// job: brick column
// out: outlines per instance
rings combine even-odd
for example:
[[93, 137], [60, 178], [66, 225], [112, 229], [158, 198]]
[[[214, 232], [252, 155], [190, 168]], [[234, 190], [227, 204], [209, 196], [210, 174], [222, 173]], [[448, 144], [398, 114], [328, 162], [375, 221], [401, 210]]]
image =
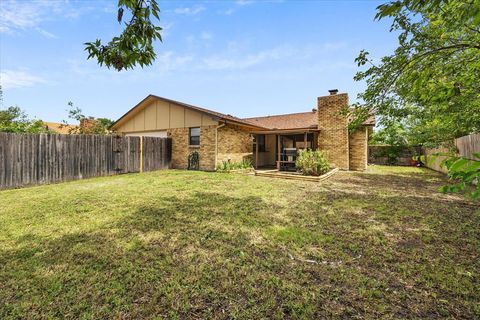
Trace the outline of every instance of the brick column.
[[339, 168], [345, 170], [349, 170], [349, 145], [348, 124], [348, 120], [346, 116], [339, 114], [343, 109], [348, 106], [348, 94], [346, 93], [337, 94], [335, 90], [330, 90], [331, 95], [327, 96], [318, 97], [318, 125], [319, 129], [318, 142], [318, 148], [326, 153], [330, 163], [334, 164]]

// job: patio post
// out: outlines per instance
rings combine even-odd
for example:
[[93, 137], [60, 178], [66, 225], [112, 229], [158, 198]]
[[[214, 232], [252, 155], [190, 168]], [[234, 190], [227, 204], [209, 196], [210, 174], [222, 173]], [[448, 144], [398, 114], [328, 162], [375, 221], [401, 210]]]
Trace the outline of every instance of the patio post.
[[281, 151], [281, 143], [280, 139], [281, 139], [279, 134], [276, 135], [277, 139], [277, 170], [280, 170]]
[[259, 148], [258, 146], [259, 142], [258, 138], [258, 134], [256, 134], [255, 137], [255, 142], [256, 140], [255, 147], [255, 169], [258, 169], [258, 152]]

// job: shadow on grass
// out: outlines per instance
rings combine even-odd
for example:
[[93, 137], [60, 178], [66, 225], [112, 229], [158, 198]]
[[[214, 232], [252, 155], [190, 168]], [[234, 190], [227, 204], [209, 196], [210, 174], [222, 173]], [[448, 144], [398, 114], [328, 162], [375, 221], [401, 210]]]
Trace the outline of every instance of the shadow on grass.
[[[425, 191], [425, 184], [414, 175], [399, 178], [390, 174], [353, 174], [333, 179], [320, 190], [315, 189], [301, 193], [303, 201], [292, 201], [291, 207], [285, 208], [260, 196], [238, 197], [209, 192], [183, 192], [173, 197], [161, 196], [139, 205], [133, 212], [91, 232], [80, 232], [72, 229], [70, 233], [46, 238], [30, 235], [19, 238], [14, 249], [0, 249], [0, 318], [118, 318], [131, 319], [159, 317], [168, 318], [265, 318], [275, 316], [279, 318], [325, 318], [436, 317], [473, 318], [475, 314], [475, 280], [467, 274], [478, 267], [478, 260], [479, 218], [474, 207], [461, 201], [449, 204], [447, 200]], [[324, 250], [319, 257], [335, 264], [311, 263], [292, 259], [279, 246], [294, 240], [306, 247], [313, 241], [317, 247], [304, 248], [314, 252]], [[256, 233], [282, 223], [273, 213], [286, 209], [293, 227], [280, 230], [281, 240], [255, 243]], [[310, 239], [319, 229], [324, 237]], [[434, 189], [439, 183], [429, 182], [428, 188]], [[389, 193], [379, 194], [380, 189], [386, 189]]]
[[[277, 268], [275, 258], [268, 260], [266, 255], [250, 244], [250, 235], [244, 230], [264, 227], [273, 222], [265, 209], [269, 206], [261, 197], [251, 196], [235, 198], [215, 193], [197, 192], [184, 198], [177, 197], [159, 198], [156, 202], [143, 205], [132, 214], [92, 232], [78, 232], [45, 238], [30, 235], [19, 238], [15, 249], [0, 250], [0, 301], [0, 318], [38, 318], [59, 317], [114, 318], [179, 317], [226, 318], [237, 313], [248, 316], [250, 307], [252, 317], [256, 315], [267, 315], [270, 308], [279, 307], [274, 300], [279, 297], [261, 287], [270, 276], [255, 273], [263, 270], [268, 274]], [[256, 307], [257, 301], [271, 302]], [[275, 286], [274, 291], [282, 291]]]

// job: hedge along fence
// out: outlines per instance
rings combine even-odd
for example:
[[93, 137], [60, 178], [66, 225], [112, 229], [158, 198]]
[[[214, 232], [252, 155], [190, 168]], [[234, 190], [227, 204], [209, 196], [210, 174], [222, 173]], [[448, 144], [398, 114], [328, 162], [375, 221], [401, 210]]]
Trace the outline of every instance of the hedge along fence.
[[423, 155], [423, 148], [420, 146], [401, 146], [379, 145], [368, 145], [368, 164], [387, 165], [400, 165], [407, 166], [411, 165], [412, 157], [417, 156]]
[[21, 134], [0, 133], [0, 189], [12, 188], [29, 185], [45, 184], [99, 176], [106, 176], [125, 173], [147, 171], [169, 168], [171, 160], [171, 138], [142, 137], [131, 137], [96, 135]]
[[[461, 137], [454, 140], [454, 144], [457, 150], [458, 155], [468, 159], [478, 161], [478, 159], [474, 157], [473, 153], [480, 153], [480, 134], [472, 134], [465, 136]], [[452, 150], [450, 150], [447, 148], [426, 148], [425, 151], [426, 162], [426, 166], [436, 171], [447, 173], [446, 168], [442, 167], [441, 164], [445, 159], [445, 156], [434, 156], [435, 154], [440, 153], [447, 153]]]

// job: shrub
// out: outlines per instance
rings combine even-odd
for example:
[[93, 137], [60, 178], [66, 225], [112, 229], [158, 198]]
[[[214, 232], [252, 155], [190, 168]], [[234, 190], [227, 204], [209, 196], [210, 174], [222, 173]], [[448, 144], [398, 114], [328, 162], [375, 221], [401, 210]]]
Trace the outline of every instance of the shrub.
[[373, 154], [374, 159], [375, 158], [381, 158], [386, 157], [386, 164], [389, 165], [395, 165], [398, 163], [398, 159], [403, 150], [407, 148], [406, 146], [398, 145], [386, 145], [381, 147]]
[[330, 165], [325, 155], [322, 151], [318, 150], [314, 151], [310, 150], [299, 150], [296, 162], [296, 168], [300, 170], [303, 175], [311, 175], [318, 176], [324, 174], [330, 170]]
[[248, 169], [252, 167], [252, 161], [249, 159], [245, 159], [240, 162], [234, 162], [226, 161], [222, 161], [222, 163], [217, 169], [221, 171], [227, 171], [239, 169]]

